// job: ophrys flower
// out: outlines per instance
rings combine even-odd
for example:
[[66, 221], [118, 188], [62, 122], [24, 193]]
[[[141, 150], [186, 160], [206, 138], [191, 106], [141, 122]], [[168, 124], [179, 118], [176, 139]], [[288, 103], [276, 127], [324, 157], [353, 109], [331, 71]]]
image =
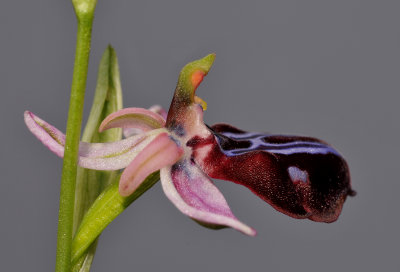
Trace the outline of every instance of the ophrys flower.
[[[173, 99], [166, 118], [150, 110], [138, 108], [128, 108], [109, 115], [100, 126], [100, 131], [121, 126], [130, 134], [136, 134], [118, 142], [101, 144], [81, 143], [79, 165], [86, 168], [102, 170], [112, 170], [125, 168], [120, 179], [119, 190], [121, 195], [126, 196], [132, 193], [150, 173], [160, 170], [161, 181], [164, 192], [179, 210], [201, 224], [212, 227], [231, 227], [249, 235], [256, 235], [255, 231], [238, 220], [231, 211], [225, 199], [209, 177], [227, 180], [244, 185], [279, 211], [296, 218], [308, 218], [315, 221], [330, 222], [335, 221], [339, 215], [346, 197], [354, 193], [351, 188], [348, 167], [344, 159], [329, 145], [317, 139], [308, 137], [274, 135], [263, 133], [251, 133], [243, 131], [226, 124], [219, 124], [209, 127], [203, 123], [203, 113], [207, 104], [195, 95], [195, 91], [210, 69], [215, 57], [212, 53], [202, 59], [187, 64], [181, 71]], [[63, 153], [64, 136], [60, 131], [29, 112], [25, 112], [25, 120], [28, 127], [51, 151], [62, 157]]]

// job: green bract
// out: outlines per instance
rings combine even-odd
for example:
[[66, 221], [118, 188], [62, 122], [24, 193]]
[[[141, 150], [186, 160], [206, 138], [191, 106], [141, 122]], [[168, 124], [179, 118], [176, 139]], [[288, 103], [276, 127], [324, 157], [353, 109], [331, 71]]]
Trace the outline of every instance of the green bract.
[[[103, 119], [110, 114], [121, 109], [122, 109], [122, 94], [119, 71], [118, 60], [114, 49], [109, 45], [104, 52], [99, 66], [96, 90], [90, 114], [82, 137], [82, 141], [87, 142], [101, 142], [99, 143], [119, 141], [122, 137], [122, 130], [118, 128], [99, 133], [98, 129]], [[77, 172], [76, 191], [73, 232], [76, 238], [76, 232], [85, 214], [94, 201], [105, 187], [113, 181], [119, 179], [118, 171], [96, 171], [79, 167]], [[97, 243], [94, 239], [87, 245], [84, 252], [81, 252], [80, 258], [74, 261], [73, 271], [89, 271], [95, 252]], [[74, 252], [72, 252], [72, 256], [75, 256]], [[72, 250], [74, 251], [74, 245]]]

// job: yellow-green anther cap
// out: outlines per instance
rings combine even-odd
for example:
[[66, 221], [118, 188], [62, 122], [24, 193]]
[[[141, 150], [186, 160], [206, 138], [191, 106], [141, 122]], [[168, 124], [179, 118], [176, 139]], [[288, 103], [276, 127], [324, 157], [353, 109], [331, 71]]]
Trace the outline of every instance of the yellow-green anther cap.
[[179, 98], [180, 102], [195, 103], [195, 92], [197, 88], [204, 78], [208, 73], [215, 59], [215, 53], [208, 55], [201, 59], [199, 59], [189, 63], [183, 67], [180, 73], [177, 85], [175, 92], [175, 98]]

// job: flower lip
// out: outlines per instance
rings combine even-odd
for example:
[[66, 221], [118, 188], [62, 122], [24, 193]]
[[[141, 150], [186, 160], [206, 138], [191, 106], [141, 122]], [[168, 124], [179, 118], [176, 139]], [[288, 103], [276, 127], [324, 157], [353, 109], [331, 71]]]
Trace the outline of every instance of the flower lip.
[[337, 220], [347, 195], [353, 195], [348, 167], [345, 161], [335, 149], [318, 139], [307, 137], [276, 135], [246, 132], [225, 124], [216, 124], [209, 129], [214, 134], [208, 138], [194, 137], [187, 143], [193, 150], [193, 157], [203, 171], [213, 178], [232, 181], [245, 186], [277, 210], [295, 218], [308, 218], [313, 221], [330, 222]]

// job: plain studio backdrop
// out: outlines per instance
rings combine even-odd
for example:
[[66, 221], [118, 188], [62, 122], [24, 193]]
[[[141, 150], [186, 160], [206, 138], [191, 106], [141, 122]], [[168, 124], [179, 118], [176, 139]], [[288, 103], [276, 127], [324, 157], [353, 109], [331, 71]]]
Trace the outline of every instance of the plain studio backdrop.
[[[334, 145], [347, 160], [351, 170], [353, 188], [358, 192], [357, 196], [347, 199], [338, 222], [327, 224], [293, 219], [276, 211], [243, 187], [226, 181], [216, 181], [236, 216], [259, 232], [257, 237], [249, 237], [230, 229], [216, 231], [203, 228], [182, 214], [166, 199], [159, 183], [132, 205], [107, 228], [101, 238], [92, 271], [317, 271], [400, 271], [399, 248], [399, 142], [400, 8], [400, 1], [339, 0], [235, 1], [162, 1], [100, 0], [95, 15], [85, 110], [86, 119], [94, 90], [98, 64], [103, 51], [109, 43], [113, 45], [119, 58], [125, 107], [148, 107], [154, 104], [169, 106], [180, 69], [188, 62], [215, 51], [217, 56], [214, 66], [197, 91], [210, 107], [205, 113], [205, 123], [226, 122], [247, 130], [318, 137]], [[0, 193], [1, 225], [1, 271], [54, 271], [60, 181], [62, 161], [44, 147], [26, 128], [23, 121], [23, 110], [30, 110], [65, 132], [75, 46], [76, 24], [70, 0], [4, 1], [0, 3], [1, 155], [1, 188]]]

